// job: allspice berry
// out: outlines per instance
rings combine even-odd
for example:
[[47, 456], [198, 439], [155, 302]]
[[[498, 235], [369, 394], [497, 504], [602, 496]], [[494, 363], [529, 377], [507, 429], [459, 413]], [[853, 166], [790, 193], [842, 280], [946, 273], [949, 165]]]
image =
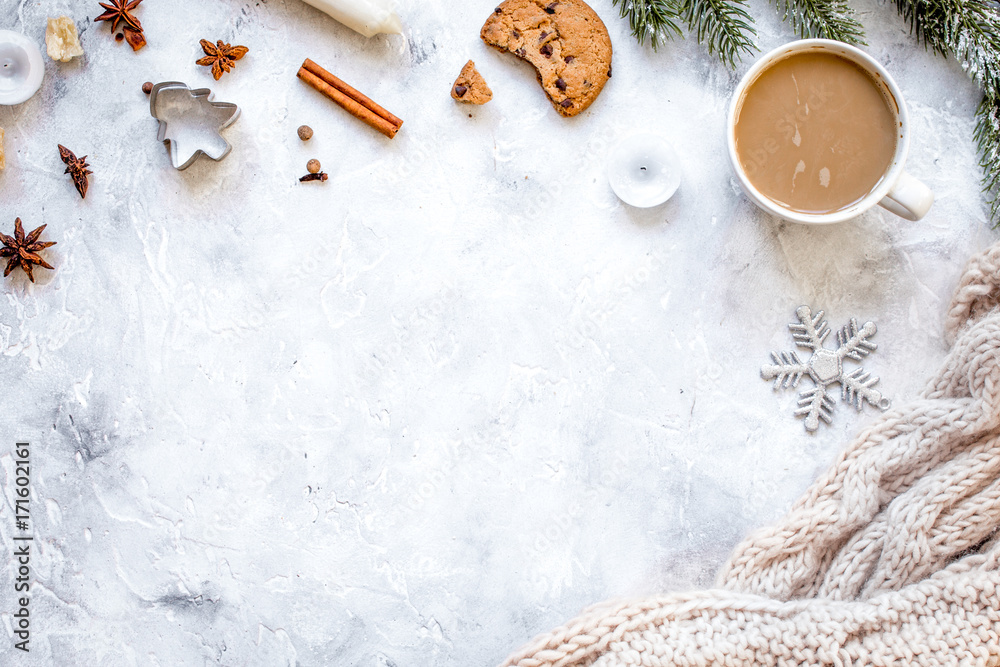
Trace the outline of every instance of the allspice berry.
[[318, 160], [314, 159], [310, 159], [307, 164], [307, 169], [309, 173], [314, 174], [318, 173], [321, 169], [321, 164]]
[[147, 81], [142, 86], [142, 92], [148, 95], [151, 94], [151, 93], [153, 86], [152, 82]]
[[303, 141], [307, 141], [312, 138], [313, 134], [312, 128], [306, 125], [303, 125], [298, 128], [297, 132], [299, 137]]

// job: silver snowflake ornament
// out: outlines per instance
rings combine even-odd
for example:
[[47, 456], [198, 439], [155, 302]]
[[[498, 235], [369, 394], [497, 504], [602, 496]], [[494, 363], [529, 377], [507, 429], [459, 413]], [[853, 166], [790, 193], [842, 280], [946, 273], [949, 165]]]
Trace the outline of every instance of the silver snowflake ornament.
[[763, 379], [774, 379], [774, 389], [795, 388], [803, 375], [808, 376], [816, 386], [800, 393], [795, 416], [804, 417], [805, 430], [816, 431], [820, 420], [831, 423], [835, 400], [827, 391], [828, 385], [840, 383], [842, 399], [852, 402], [859, 412], [864, 401], [884, 411], [889, 408], [891, 402], [873, 387], [879, 380], [860, 367], [848, 372], [844, 367], [844, 359], [860, 361], [878, 348], [869, 340], [877, 331], [876, 325], [869, 321], [859, 328], [856, 319], [852, 318], [849, 324], [837, 332], [838, 349], [830, 350], [823, 345], [830, 332], [822, 310], [813, 315], [809, 306], [801, 306], [795, 311], [800, 323], [788, 324], [796, 344], [800, 347], [812, 350], [812, 356], [804, 363], [794, 351], [770, 353], [774, 364], [762, 366], [761, 375]]

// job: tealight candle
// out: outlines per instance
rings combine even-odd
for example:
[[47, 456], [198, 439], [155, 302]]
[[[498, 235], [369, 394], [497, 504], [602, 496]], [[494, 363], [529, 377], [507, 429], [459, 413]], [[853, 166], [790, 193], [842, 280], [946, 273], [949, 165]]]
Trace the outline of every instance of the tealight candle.
[[44, 73], [44, 65], [40, 49], [31, 40], [16, 32], [1, 30], [0, 35], [0, 105], [14, 105], [22, 103], [35, 94], [41, 85]]
[[630, 136], [617, 145], [610, 154], [608, 168], [608, 176], [611, 187], [617, 196], [628, 205], [643, 208], [656, 206], [668, 200], [678, 188], [680, 181], [680, 165], [675, 153], [669, 144], [659, 136], [645, 133]]

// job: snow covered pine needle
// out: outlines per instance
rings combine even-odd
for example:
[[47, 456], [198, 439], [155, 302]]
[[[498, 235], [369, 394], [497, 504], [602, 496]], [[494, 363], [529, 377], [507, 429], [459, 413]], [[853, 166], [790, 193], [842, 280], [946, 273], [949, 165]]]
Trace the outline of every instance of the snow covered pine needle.
[[783, 14], [782, 20], [791, 22], [792, 29], [800, 38], [821, 38], [835, 40], [857, 45], [865, 44], [863, 27], [855, 17], [855, 13], [846, 0], [772, 0]]
[[894, 0], [898, 11], [909, 24], [912, 33], [929, 48], [943, 56], [951, 53], [983, 90], [984, 96], [976, 112], [977, 121], [974, 134], [983, 171], [983, 189], [987, 194], [994, 227], [1000, 224], [1000, 15], [995, 1], [987, 0]]
[[753, 18], [746, 10], [746, 0], [612, 0], [613, 4], [620, 7], [621, 16], [628, 19], [634, 36], [642, 44], [648, 39], [654, 49], [668, 39], [682, 34], [677, 22], [682, 21], [686, 24], [688, 31], [696, 35], [698, 42], [706, 45], [710, 54], [716, 55], [732, 69], [743, 54], [750, 55], [756, 50]]

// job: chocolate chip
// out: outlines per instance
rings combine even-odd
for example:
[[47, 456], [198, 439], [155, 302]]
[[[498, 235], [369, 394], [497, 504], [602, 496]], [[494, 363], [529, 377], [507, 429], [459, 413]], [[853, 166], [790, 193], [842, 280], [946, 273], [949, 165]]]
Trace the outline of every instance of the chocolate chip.
[[526, 52], [524, 48], [525, 47], [519, 47], [515, 52], [515, 54], [523, 58], [526, 57]]
[[543, 55], [548, 58], [551, 58], [553, 50], [550, 44], [546, 44], [541, 47], [540, 52]]
[[545, 37], [547, 37], [549, 33], [546, 31], [542, 31], [539, 36], [539, 41], [541, 41], [545, 39]]
[[565, 92], [567, 88], [566, 82], [560, 77], [555, 82], [555, 86], [561, 91]]
[[607, 75], [610, 79], [612, 76], [612, 69], [610, 66], [607, 73]]
[[454, 90], [455, 94], [459, 97], [463, 97], [466, 93], [468, 91], [468, 87], [463, 85], [455, 85]]
[[568, 108], [572, 106], [573, 104], [572, 100], [568, 99], [564, 99], [560, 104], [563, 108]]
[[513, 39], [518, 39], [522, 36], [521, 35], [518, 30], [513, 30], [511, 34]]
[[570, 63], [575, 59], [575, 56], [569, 55], [564, 58], [565, 63], [569, 64]]
[[550, 15], [555, 13], [555, 8], [558, 3], [559, 2], [553, 2], [544, 8], [545, 13], [550, 14]]
[[494, 11], [494, 13], [498, 15], [502, 14], [502, 10], [500, 7], [496, 7]]

